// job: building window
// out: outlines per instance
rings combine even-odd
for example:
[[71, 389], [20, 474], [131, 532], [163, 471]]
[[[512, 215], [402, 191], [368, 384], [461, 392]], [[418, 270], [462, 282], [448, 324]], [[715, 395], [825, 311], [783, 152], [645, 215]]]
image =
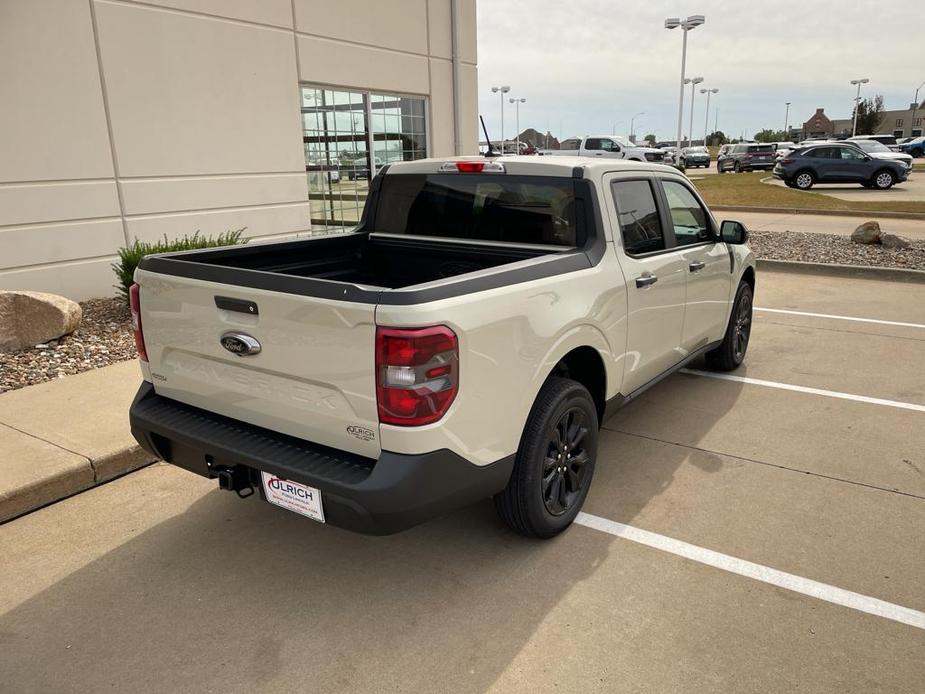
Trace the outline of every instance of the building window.
[[922, 124], [922, 119], [920, 118], [915, 118], [913, 121], [913, 127], [920, 127]]
[[424, 98], [378, 94], [361, 91], [332, 90], [320, 87], [302, 87], [302, 106], [303, 138], [312, 224], [314, 230], [323, 232], [338, 231], [358, 224], [368, 191], [369, 181], [382, 166], [393, 162], [420, 159], [427, 156], [427, 135]]
[[903, 119], [896, 119], [896, 123], [895, 127], [899, 128], [903, 127]]

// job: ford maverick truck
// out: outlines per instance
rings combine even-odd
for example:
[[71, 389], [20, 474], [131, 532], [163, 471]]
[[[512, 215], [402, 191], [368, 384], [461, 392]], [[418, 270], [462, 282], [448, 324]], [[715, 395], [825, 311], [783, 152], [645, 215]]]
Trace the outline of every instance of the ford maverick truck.
[[140, 262], [130, 296], [143, 381], [129, 412], [133, 435], [148, 452], [244, 496], [252, 495], [315, 520], [375, 535], [394, 532], [489, 496], [506, 524], [527, 536], [550, 537], [567, 528], [585, 501], [596, 465], [599, 428], [607, 416], [671, 372], [702, 356], [713, 369], [732, 370], [744, 360], [750, 333], [756, 267], [744, 227], [734, 220], [717, 223], [688, 179], [667, 166], [610, 159], [512, 157], [409, 161], [384, 167], [372, 181], [361, 222], [348, 233], [250, 245], [148, 256]]

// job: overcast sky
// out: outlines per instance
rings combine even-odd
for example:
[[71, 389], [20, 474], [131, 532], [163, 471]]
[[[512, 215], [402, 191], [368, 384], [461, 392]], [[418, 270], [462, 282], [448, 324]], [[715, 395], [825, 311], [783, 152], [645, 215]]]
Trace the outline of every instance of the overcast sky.
[[[527, 97], [521, 107], [520, 126], [552, 131], [555, 136], [611, 133], [628, 134], [631, 115], [643, 111], [635, 128], [638, 137], [654, 132], [661, 139], [672, 139], [676, 132], [682, 37], [680, 29], [669, 31], [662, 27], [666, 17], [704, 14], [707, 22], [688, 34], [687, 75], [705, 77], [696, 94], [693, 134], [696, 139], [703, 136], [706, 103], [700, 87], [717, 87], [720, 93], [711, 96], [710, 132], [713, 128], [715, 107], [719, 107], [719, 129], [731, 136], [750, 135], [763, 128], [783, 129], [786, 101], [792, 102], [790, 124], [801, 124], [821, 106], [831, 118], [849, 118], [855, 91], [849, 80], [868, 76], [872, 82], [862, 88], [862, 97], [883, 93], [886, 109], [909, 107], [917, 87], [925, 80], [925, 49], [920, 38], [925, 0], [644, 0], [478, 0], [479, 107], [493, 139], [500, 137], [500, 97], [490, 91], [491, 86], [511, 85], [511, 96]], [[514, 107], [505, 100], [505, 135], [514, 136]], [[688, 132], [690, 86], [685, 92], [684, 133]]]

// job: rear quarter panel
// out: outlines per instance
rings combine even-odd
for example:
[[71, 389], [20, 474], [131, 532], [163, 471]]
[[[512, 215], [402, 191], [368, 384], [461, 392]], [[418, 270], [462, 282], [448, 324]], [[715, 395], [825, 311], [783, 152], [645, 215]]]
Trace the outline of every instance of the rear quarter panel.
[[459, 337], [460, 361], [460, 389], [449, 411], [439, 422], [423, 427], [408, 428], [380, 425], [381, 447], [386, 450], [412, 454], [447, 448], [476, 464], [486, 465], [516, 452], [526, 419], [539, 390], [557, 362], [572, 349], [586, 345], [595, 348], [603, 359], [607, 375], [606, 393], [609, 398], [620, 390], [626, 341], [626, 290], [623, 275], [612, 253], [608, 252], [597, 266], [584, 270], [414, 306], [379, 305], [375, 318], [378, 326], [407, 327], [443, 324], [451, 328]]

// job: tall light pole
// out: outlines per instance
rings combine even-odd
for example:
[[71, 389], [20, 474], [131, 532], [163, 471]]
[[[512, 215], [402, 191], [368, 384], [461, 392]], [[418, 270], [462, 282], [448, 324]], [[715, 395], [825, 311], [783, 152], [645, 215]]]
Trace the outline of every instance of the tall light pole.
[[616, 121], [612, 126], [612, 135], [615, 136], [616, 134], [616, 126], [621, 124], [625, 122], [626, 121]]
[[789, 140], [789, 109], [792, 102], [786, 102], [785, 123], [784, 133], [785, 137]]
[[[510, 86], [505, 86], [497, 87], [493, 86], [490, 90], [494, 93], [500, 93], [501, 119], [501, 147], [500, 154], [504, 155], [504, 95], [510, 91]], [[489, 144], [489, 150], [490, 148], [490, 141]]]
[[910, 125], [910, 136], [913, 136], [913, 131], [915, 127], [915, 121], [919, 103], [918, 99], [918, 95], [921, 88], [925, 85], [924, 81], [918, 88], [917, 86], [915, 93], [913, 110]]
[[665, 28], [670, 30], [681, 27], [683, 35], [682, 50], [681, 70], [679, 90], [679, 101], [677, 135], [677, 146], [679, 153], [681, 148], [684, 90], [686, 66], [687, 36], [689, 31], [705, 23], [705, 17], [702, 15], [692, 15], [683, 20], [676, 18], [667, 18], [664, 23]]
[[519, 106], [521, 103], [525, 103], [526, 99], [524, 98], [510, 98], [508, 102], [515, 104], [516, 122], [516, 146], [517, 150], [515, 154], [520, 155], [520, 150], [519, 146], [520, 142], [519, 137], [520, 132], [519, 125]]
[[708, 95], [707, 96], [705, 115], [704, 138], [704, 146], [707, 146], [708, 123], [709, 119], [710, 99], [711, 94], [718, 93], [718, 88], [706, 89], [708, 88], [701, 88], [700, 93]]
[[861, 85], [869, 82], [869, 78], [861, 78], [863, 79], [851, 80], [851, 85], [857, 85], [857, 93], [855, 101], [854, 117], [853, 120], [852, 136], [856, 135], [857, 116], [860, 102], [860, 93]]
[[631, 124], [629, 136], [631, 142], [635, 142], [634, 136], [635, 132], [634, 127], [634, 122], [636, 118], [642, 115], [645, 115], [645, 112], [639, 112], [632, 116], [631, 120]]
[[692, 91], [691, 100], [690, 117], [688, 139], [688, 147], [692, 146], [692, 132], [694, 109], [694, 102], [696, 85], [702, 83], [705, 79], [702, 77], [696, 77], [694, 78], [686, 79], [684, 83], [691, 83], [691, 93]]

